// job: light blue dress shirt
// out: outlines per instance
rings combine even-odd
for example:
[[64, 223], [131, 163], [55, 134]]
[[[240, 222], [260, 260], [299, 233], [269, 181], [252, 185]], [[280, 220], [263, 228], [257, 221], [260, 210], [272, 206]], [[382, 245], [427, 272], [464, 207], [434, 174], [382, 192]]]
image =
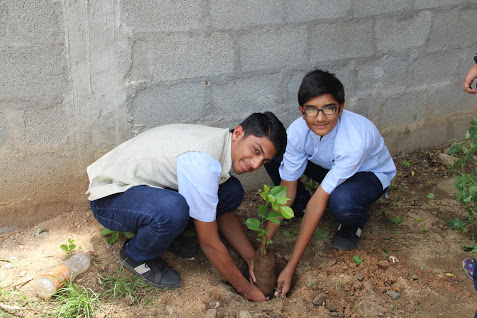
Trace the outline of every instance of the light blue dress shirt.
[[201, 152], [185, 152], [177, 157], [177, 167], [178, 191], [186, 200], [190, 209], [189, 215], [193, 218], [205, 222], [213, 222], [216, 218], [216, 212], [218, 201], [218, 191], [221, 172], [221, 163], [209, 155]]
[[335, 127], [331, 132], [322, 137], [315, 134], [306, 124], [305, 120], [301, 117], [294, 121], [287, 130], [287, 146], [279, 171], [281, 178], [286, 181], [294, 181], [299, 179], [303, 174], [309, 161], [330, 171], [326, 175], [321, 184], [324, 191], [330, 195], [335, 188], [358, 172], [373, 172], [380, 181], [384, 189], [389, 186], [396, 173], [395, 165], [381, 135], [373, 123], [363, 116], [349, 111], [344, 110]]

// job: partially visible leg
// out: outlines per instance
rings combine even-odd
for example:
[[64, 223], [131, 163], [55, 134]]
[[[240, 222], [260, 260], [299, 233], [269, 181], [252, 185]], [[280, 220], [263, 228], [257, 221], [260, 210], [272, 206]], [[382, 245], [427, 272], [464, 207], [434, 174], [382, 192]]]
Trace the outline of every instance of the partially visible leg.
[[359, 172], [337, 187], [331, 194], [328, 204], [329, 211], [341, 224], [339, 229], [332, 242], [333, 247], [348, 250], [353, 249], [359, 241], [359, 237], [362, 229], [368, 221], [369, 217], [368, 206], [376, 201], [385, 193], [386, 189], [383, 190], [382, 185], [378, 178], [371, 172]]
[[94, 215], [100, 224], [114, 231], [129, 232], [137, 233], [121, 250], [120, 257], [127, 267], [136, 274], [146, 279], [148, 283], [154, 286], [164, 288], [174, 288], [180, 285], [180, 276], [159, 257], [169, 246], [174, 238], [184, 230], [189, 218], [189, 208], [184, 198], [177, 192], [165, 189], [160, 189], [144, 186], [136, 186], [123, 193], [116, 194], [100, 199], [91, 202], [91, 207]]
[[239, 207], [243, 200], [244, 196], [244, 191], [242, 186], [237, 178], [232, 177], [219, 187], [219, 202], [217, 210], [217, 224], [220, 231], [224, 236], [225, 238], [240, 255], [246, 260], [253, 257], [255, 251], [246, 236], [239, 218], [234, 211]]

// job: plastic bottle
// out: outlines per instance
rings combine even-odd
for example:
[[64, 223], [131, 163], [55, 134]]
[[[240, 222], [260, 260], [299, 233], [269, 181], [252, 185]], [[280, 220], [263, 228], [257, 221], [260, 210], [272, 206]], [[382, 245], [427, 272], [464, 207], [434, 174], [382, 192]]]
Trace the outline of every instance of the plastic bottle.
[[36, 279], [34, 283], [34, 289], [38, 296], [44, 299], [48, 299], [60, 288], [64, 286], [65, 282], [75, 279], [76, 276], [87, 270], [90, 265], [91, 258], [91, 254], [87, 252], [79, 252], [74, 254], [71, 258], [55, 267], [51, 270]]

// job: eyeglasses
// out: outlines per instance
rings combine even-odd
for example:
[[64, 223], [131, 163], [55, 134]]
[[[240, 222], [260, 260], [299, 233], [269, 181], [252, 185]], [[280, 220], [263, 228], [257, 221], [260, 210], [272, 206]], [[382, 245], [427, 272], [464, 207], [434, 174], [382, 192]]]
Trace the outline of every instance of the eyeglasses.
[[333, 104], [332, 105], [328, 105], [323, 107], [324, 108], [317, 109], [319, 108], [308, 108], [303, 111], [303, 114], [307, 117], [317, 117], [320, 111], [322, 111], [324, 115], [330, 115], [335, 114], [337, 109], [339, 106], [340, 105]]

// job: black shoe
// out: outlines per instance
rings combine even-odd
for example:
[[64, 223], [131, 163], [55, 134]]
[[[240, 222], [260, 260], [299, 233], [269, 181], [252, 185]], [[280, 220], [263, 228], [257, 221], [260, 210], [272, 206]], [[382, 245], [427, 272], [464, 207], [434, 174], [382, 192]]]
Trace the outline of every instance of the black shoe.
[[332, 240], [332, 246], [337, 249], [348, 250], [348, 251], [354, 249], [358, 243], [361, 235], [362, 230], [357, 227], [345, 227], [341, 223], [335, 235]]
[[119, 257], [120, 263], [136, 275], [144, 279], [146, 283], [157, 288], [170, 289], [177, 289], [181, 284], [181, 278], [178, 272], [176, 271], [170, 266], [162, 258], [158, 257], [152, 260], [141, 262], [135, 262], [132, 258], [128, 257], [125, 251], [126, 242], [120, 250]]
[[179, 235], [179, 236], [175, 238], [168, 249], [168, 251], [169, 251], [181, 257], [188, 259], [190, 259], [196, 256], [198, 250], [198, 246], [194, 238], [186, 235]]

